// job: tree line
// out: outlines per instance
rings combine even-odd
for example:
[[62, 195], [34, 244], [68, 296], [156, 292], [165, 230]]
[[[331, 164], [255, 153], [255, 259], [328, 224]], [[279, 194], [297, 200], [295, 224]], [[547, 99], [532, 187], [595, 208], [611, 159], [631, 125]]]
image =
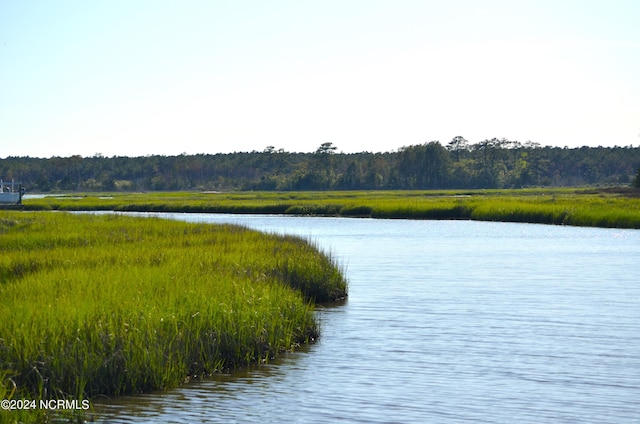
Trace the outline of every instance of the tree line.
[[456, 137], [444, 145], [437, 141], [403, 147], [392, 152], [336, 153], [337, 147], [330, 143], [323, 143], [315, 152], [295, 153], [269, 146], [262, 151], [168, 156], [152, 155], [141, 157], [105, 157], [101, 155], [41, 158], [25, 157], [8, 157], [0, 160], [0, 178], [20, 180], [30, 192], [72, 191], [209, 190], [330, 190], [514, 188], [538, 186], [626, 185], [640, 182], [640, 147], [598, 147], [560, 148], [494, 138], [471, 144], [462, 137]]

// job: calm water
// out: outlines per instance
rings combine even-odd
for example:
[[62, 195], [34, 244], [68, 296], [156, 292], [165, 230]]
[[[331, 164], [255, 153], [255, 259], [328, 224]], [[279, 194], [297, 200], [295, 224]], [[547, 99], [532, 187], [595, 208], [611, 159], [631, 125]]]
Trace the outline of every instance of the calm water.
[[640, 231], [461, 221], [424, 221], [177, 214], [171, 217], [193, 221], [239, 223], [265, 231], [292, 233], [312, 238], [326, 251], [331, 252], [345, 268], [350, 284], [347, 304], [319, 310], [323, 333], [318, 343], [281, 359], [276, 363], [202, 381], [172, 391], [94, 403], [104, 422], [134, 423], [229, 422], [292, 422], [311, 423], [344, 422], [540, 423], [545, 422], [640, 423]]

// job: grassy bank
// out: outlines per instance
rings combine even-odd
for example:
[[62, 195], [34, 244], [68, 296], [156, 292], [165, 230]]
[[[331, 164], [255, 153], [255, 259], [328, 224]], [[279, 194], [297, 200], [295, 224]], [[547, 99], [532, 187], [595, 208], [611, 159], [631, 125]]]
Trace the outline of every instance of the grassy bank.
[[[194, 224], [159, 219], [136, 218], [112, 215], [73, 215], [64, 213], [0, 212], [0, 378], [0, 398], [65, 398], [86, 399], [99, 394], [117, 395], [175, 386], [190, 378], [265, 360], [318, 336], [318, 325], [313, 314], [313, 303], [330, 301], [346, 296], [346, 282], [333, 260], [308, 242], [299, 238], [264, 234], [237, 226]], [[9, 420], [6, 411], [0, 421]]]
[[366, 191], [308, 192], [172, 193], [114, 194], [106, 195], [89, 194], [25, 200], [25, 207], [29, 209], [82, 210], [103, 210], [195, 213], [199, 212], [222, 213], [237, 213], [350, 216], [384, 218], [431, 219], [465, 219], [626, 228], [640, 228], [640, 198], [637, 191], [629, 189], [607, 190], [547, 189], [529, 189], [525, 190], [423, 191]]

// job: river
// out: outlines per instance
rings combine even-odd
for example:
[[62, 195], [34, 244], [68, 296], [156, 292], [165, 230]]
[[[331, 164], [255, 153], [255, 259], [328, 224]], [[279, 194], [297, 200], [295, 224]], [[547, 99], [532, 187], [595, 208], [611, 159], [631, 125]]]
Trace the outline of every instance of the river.
[[640, 422], [640, 231], [471, 221], [427, 221], [200, 214], [163, 214], [186, 221], [238, 223], [264, 231], [297, 234], [312, 239], [343, 266], [349, 281], [349, 299], [344, 305], [318, 309], [322, 334], [318, 342], [269, 364], [194, 382], [171, 391], [92, 402], [99, 422], [120, 423], [244, 422], [479, 423], [627, 423]]

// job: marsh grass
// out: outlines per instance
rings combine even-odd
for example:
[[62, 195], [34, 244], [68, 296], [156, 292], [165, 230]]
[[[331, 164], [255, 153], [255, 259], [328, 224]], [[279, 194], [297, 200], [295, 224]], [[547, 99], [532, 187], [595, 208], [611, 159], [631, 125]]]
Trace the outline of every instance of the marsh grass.
[[471, 209], [470, 218], [478, 220], [505, 221], [563, 225], [621, 228], [640, 228], [640, 203], [639, 199], [608, 196], [578, 195], [562, 196], [539, 196], [516, 198], [495, 198], [478, 201]]
[[580, 190], [563, 188], [558, 189], [411, 191], [349, 191], [327, 192], [250, 192], [228, 193], [161, 193], [131, 194], [115, 193], [107, 199], [97, 194], [78, 195], [24, 200], [25, 208], [30, 209], [139, 211], [144, 212], [186, 212], [311, 215], [422, 219], [465, 219], [626, 228], [640, 228], [640, 198], [634, 190]]
[[[295, 237], [264, 234], [234, 225], [193, 224], [154, 218], [137, 218], [115, 215], [75, 215], [51, 212], [3, 212], [0, 218], [0, 373], [18, 389], [12, 395], [35, 398], [88, 398], [100, 394], [118, 395], [176, 386], [187, 379], [266, 360], [318, 337], [319, 328], [313, 314], [313, 301], [323, 302], [345, 297], [347, 288], [343, 275], [332, 259], [306, 240]], [[0, 387], [7, 394], [7, 384]]]

